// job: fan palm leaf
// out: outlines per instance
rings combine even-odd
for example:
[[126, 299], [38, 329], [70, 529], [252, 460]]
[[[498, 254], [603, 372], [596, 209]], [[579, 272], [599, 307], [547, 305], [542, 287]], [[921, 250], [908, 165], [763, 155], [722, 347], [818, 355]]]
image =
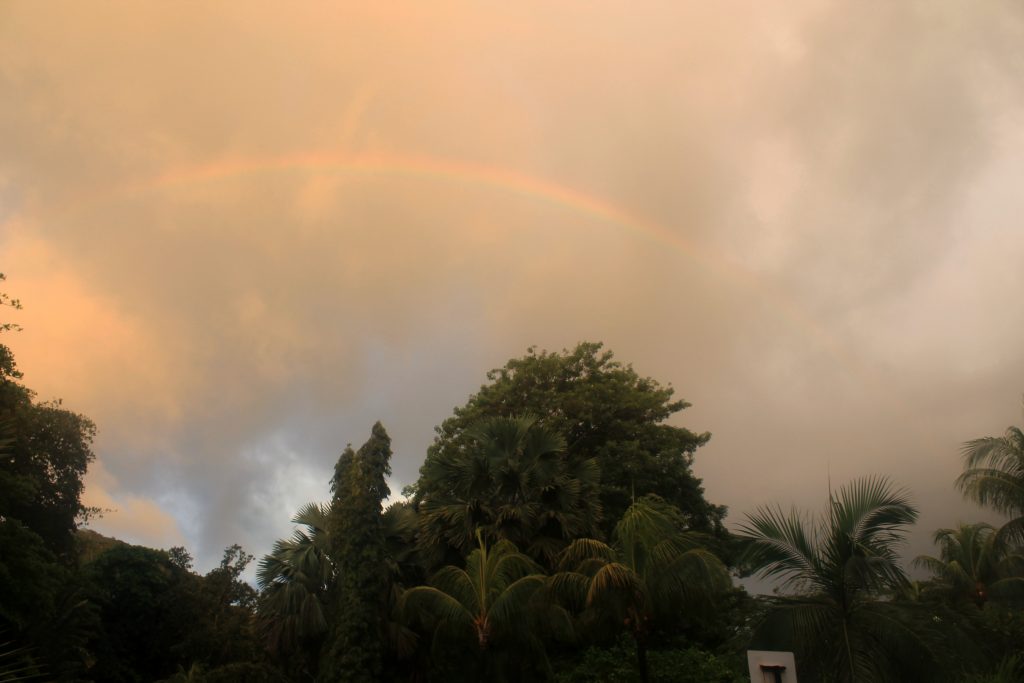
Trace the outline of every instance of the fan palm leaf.
[[421, 545], [428, 552], [450, 547], [465, 557], [476, 548], [476, 531], [481, 528], [489, 540], [509, 540], [548, 568], [572, 537], [594, 534], [601, 517], [597, 494], [599, 472], [594, 461], [570, 461], [565, 454], [564, 438], [538, 425], [536, 417], [525, 416], [516, 418], [500, 417], [482, 419], [467, 429], [461, 445], [428, 462], [422, 474], [430, 493], [420, 499]]

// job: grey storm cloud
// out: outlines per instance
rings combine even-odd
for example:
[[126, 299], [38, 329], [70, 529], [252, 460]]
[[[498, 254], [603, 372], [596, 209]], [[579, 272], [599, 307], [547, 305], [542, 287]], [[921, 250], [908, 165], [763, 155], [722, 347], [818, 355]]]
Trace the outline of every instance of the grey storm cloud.
[[1024, 167], [1024, 101], [1017, 75], [1024, 64], [1024, 17], [1014, 3], [782, 4], [628, 3], [557, 5], [495, 3], [271, 8], [246, 4], [24, 4], [0, 8], [0, 262], [10, 291], [24, 301], [23, 332], [9, 339], [31, 386], [99, 422], [98, 461], [86, 494], [113, 511], [96, 528], [150, 544], [187, 543], [207, 566], [233, 541], [259, 554], [288, 530], [288, 516], [307, 499], [326, 499], [333, 460], [347, 442], [361, 443], [379, 418], [395, 437], [394, 488], [413, 482], [436, 425], [484, 381], [484, 372], [533, 345], [555, 350], [595, 338], [693, 403], [678, 422], [714, 435], [696, 459], [710, 498], [731, 508], [730, 523], [766, 501], [815, 506], [829, 486], [866, 473], [887, 473], [912, 490], [924, 511], [912, 549], [924, 553], [932, 528], [983, 515], [953, 491], [960, 443], [1020, 420], [1024, 309], [1013, 300], [1024, 287], [1017, 179]]

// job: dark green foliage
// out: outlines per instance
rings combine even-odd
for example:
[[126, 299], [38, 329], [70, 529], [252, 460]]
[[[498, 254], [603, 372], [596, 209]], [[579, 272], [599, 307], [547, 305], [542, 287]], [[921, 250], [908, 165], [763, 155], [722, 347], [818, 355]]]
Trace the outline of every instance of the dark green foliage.
[[185, 547], [179, 546], [175, 546], [168, 550], [168, 556], [172, 564], [182, 569], [189, 571], [193, 570], [193, 565], [194, 559]]
[[728, 573], [718, 558], [702, 547], [700, 536], [684, 529], [682, 516], [676, 508], [655, 496], [647, 496], [634, 503], [616, 526], [610, 546], [594, 539], [577, 539], [570, 544], [559, 558], [559, 572], [548, 581], [550, 593], [580, 615], [584, 632], [600, 638], [624, 632], [631, 636], [635, 650], [637, 671], [641, 681], [650, 681], [647, 653], [658, 630], [685, 623], [689, 614], [709, 614], [730, 585]]
[[474, 548], [478, 529], [489, 540], [509, 540], [547, 567], [553, 567], [555, 557], [573, 537], [598, 535], [601, 513], [598, 495], [599, 470], [594, 460], [574, 460], [565, 454], [565, 442], [560, 436], [538, 425], [534, 417], [502, 418], [485, 418], [465, 431], [465, 439], [459, 448], [449, 448], [439, 453], [422, 468], [420, 504], [421, 549], [437, 562], [448, 547], [457, 551], [455, 558], [462, 558]]
[[90, 448], [96, 429], [88, 418], [61, 408], [59, 403], [35, 403], [29, 390], [8, 380], [0, 380], [0, 423], [6, 444], [0, 457], [0, 517], [18, 520], [40, 536], [53, 552], [66, 558], [70, 553], [77, 520], [88, 511], [81, 503], [82, 480], [89, 463], [95, 458]]
[[216, 668], [201, 676], [200, 683], [285, 683], [289, 680], [275, 668], [269, 665], [249, 662], [237, 662]]
[[[683, 649], [656, 649], [648, 652], [651, 683], [748, 683], [749, 679], [734, 663], [699, 648], [692, 647]], [[573, 668], [557, 675], [556, 683], [639, 683], [640, 679], [634, 659], [634, 645], [629, 638], [624, 636], [611, 648], [589, 647]]]
[[334, 585], [335, 567], [329, 555], [330, 541], [328, 529], [330, 506], [310, 503], [302, 507], [291, 522], [305, 527], [295, 530], [291, 538], [276, 541], [272, 552], [260, 561], [257, 573], [257, 583], [261, 592], [257, 606], [262, 639], [272, 655], [279, 658], [288, 669], [306, 677], [315, 677], [321, 644], [328, 629], [326, 614], [328, 588]]
[[33, 636], [39, 627], [49, 622], [55, 613], [58, 592], [68, 570], [58, 564], [39, 536], [17, 521], [0, 519], [0, 681], [17, 680], [23, 675], [28, 680], [42, 679], [43, 675], [52, 673], [46, 651]]
[[997, 532], [992, 526], [985, 523], [961, 524], [955, 529], [941, 529], [935, 532], [935, 542], [940, 548], [940, 557], [922, 556], [915, 559], [914, 565], [930, 570], [936, 577], [932, 590], [941, 590], [951, 603], [968, 601], [980, 609], [990, 600], [1019, 601], [1024, 599], [1024, 554], [1020, 549], [999, 541]]
[[1015, 657], [1019, 663], [1024, 663], [1024, 612], [1019, 605], [1003, 605], [989, 604], [980, 614], [977, 620], [986, 660], [990, 664], [1004, 658]]
[[0, 624], [15, 628], [15, 632], [24, 632], [41, 614], [48, 615], [52, 613], [60, 584], [64, 578], [65, 572], [45, 545], [40, 537], [15, 519], [2, 519], [0, 523]]
[[96, 660], [87, 673], [96, 680], [125, 681], [149, 681], [169, 677], [178, 669], [189, 670], [193, 665], [206, 669], [241, 661], [259, 660], [259, 651], [252, 625], [252, 607], [256, 594], [239, 576], [252, 557], [236, 546], [228, 548], [220, 565], [205, 576], [199, 576], [172, 562], [167, 552], [123, 544], [115, 544], [81, 570], [88, 583], [85, 597], [100, 609], [98, 623], [86, 646]]
[[[301, 508], [292, 521], [305, 527], [295, 530], [291, 538], [277, 541], [272, 552], [260, 561], [257, 579], [261, 592], [258, 609], [263, 639], [273, 656], [279, 659], [282, 666], [300, 678], [315, 678], [321, 645], [327, 632], [328, 593], [333, 594], [336, 570], [329, 553], [330, 537], [327, 527], [330, 514], [330, 506], [310, 503]], [[415, 644], [395, 613], [398, 597], [404, 585], [412, 585], [422, 581], [423, 573], [416, 561], [416, 514], [407, 503], [396, 503], [387, 508], [381, 518], [390, 586], [388, 600], [390, 616], [386, 628], [388, 635], [388, 666], [397, 667], [402, 659], [411, 654]]]
[[330, 611], [334, 627], [329, 648], [320, 668], [319, 678], [325, 681], [366, 682], [379, 680], [383, 667], [383, 658], [387, 637], [385, 627], [389, 601], [390, 581], [381, 515], [383, 500], [390, 494], [385, 477], [390, 474], [390, 439], [379, 421], [373, 427], [370, 439], [354, 454], [349, 447], [338, 460], [332, 485], [334, 494], [328, 526], [330, 537], [330, 553], [336, 568], [338, 579], [330, 600]]
[[548, 674], [548, 665], [543, 644], [538, 636], [542, 630], [533, 618], [546, 609], [533, 600], [545, 583], [540, 567], [508, 541], [502, 540], [489, 547], [480, 533], [477, 537], [477, 548], [468, 556], [465, 569], [448, 565], [432, 576], [428, 586], [417, 586], [405, 592], [402, 602], [402, 613], [406, 621], [422, 633], [429, 644], [435, 665], [444, 665], [438, 655], [444, 653], [457, 662], [456, 671], [446, 671], [446, 679], [491, 681], [518, 680], [535, 680]]
[[972, 673], [965, 676], [959, 683], [1018, 683], [1024, 679], [1024, 657], [1017, 655], [1010, 655], [998, 661], [984, 673]]
[[102, 630], [96, 633], [89, 645], [96, 657], [96, 662], [89, 674], [96, 679], [111, 681], [143, 681], [160, 679], [174, 672], [180, 660], [170, 651], [183, 641], [192, 625], [190, 610], [176, 598], [189, 591], [179, 590], [188, 577], [170, 562], [165, 553], [145, 548], [124, 545], [112, 548], [83, 570], [92, 585], [90, 598], [101, 610]]
[[536, 415], [541, 426], [565, 437], [568, 459], [574, 463], [594, 458], [601, 471], [600, 499], [604, 517], [604, 533], [608, 533], [635, 497], [655, 493], [685, 512], [693, 528], [709, 530], [719, 527], [725, 511], [706, 502], [700, 482], [691, 471], [693, 452], [711, 437], [707, 432], [699, 434], [664, 422], [689, 405], [685, 401], [673, 399], [674, 390], [637, 374], [630, 366], [614, 361], [611, 351], [603, 351], [600, 343], [580, 343], [574, 350], [559, 353], [539, 352], [531, 348], [524, 357], [510, 360], [504, 367], [490, 371], [487, 376], [491, 383], [484, 386], [439, 427], [416, 488], [417, 501], [436, 492], [431, 474], [433, 463], [465, 448], [471, 428], [485, 418]]
[[88, 620], [89, 607], [76, 594], [74, 538], [75, 521], [87, 511], [80, 503], [81, 479], [93, 455], [90, 449], [94, 428], [86, 418], [60, 408], [58, 404], [35, 404], [32, 393], [16, 381], [19, 377], [8, 349], [0, 344], [0, 538], [0, 630], [8, 633], [12, 642], [17, 643], [22, 664], [31, 665], [33, 671], [43, 671], [56, 678], [82, 660], [83, 620]]

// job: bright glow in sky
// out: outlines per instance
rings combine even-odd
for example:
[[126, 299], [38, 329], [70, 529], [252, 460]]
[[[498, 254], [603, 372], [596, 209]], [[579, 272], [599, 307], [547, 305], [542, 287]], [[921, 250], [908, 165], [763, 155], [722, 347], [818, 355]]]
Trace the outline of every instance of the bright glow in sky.
[[95, 419], [100, 429], [86, 501], [113, 509], [94, 529], [158, 547], [186, 543], [206, 569], [235, 541], [259, 556], [290, 529], [288, 518], [306, 500], [325, 500], [334, 461], [346, 443], [361, 444], [378, 418], [395, 439], [394, 490], [414, 480], [436, 425], [485, 381], [485, 372], [534, 345], [553, 350], [596, 339], [694, 404], [677, 423], [714, 435], [696, 458], [710, 500], [731, 507], [730, 523], [767, 501], [820, 507], [828, 483], [879, 472], [910, 488], [923, 513], [909, 555], [927, 551], [934, 528], [987, 517], [953, 491], [960, 442], [1020, 423], [1024, 372], [1024, 229], [1020, 225], [1024, 168], [1024, 14], [1014, 2], [787, 3], [380, 3], [282, 6], [248, 3], [37, 3], [5, 2], [0, 11], [0, 269], [25, 309], [13, 317], [25, 330], [7, 338], [31, 388]]

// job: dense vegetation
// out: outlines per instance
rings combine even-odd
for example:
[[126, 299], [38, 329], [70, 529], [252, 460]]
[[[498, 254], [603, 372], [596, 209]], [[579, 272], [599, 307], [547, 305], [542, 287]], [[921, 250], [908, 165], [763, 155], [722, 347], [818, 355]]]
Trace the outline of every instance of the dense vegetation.
[[[965, 444], [965, 471], [955, 484], [964, 494], [1009, 516], [1005, 527], [969, 522], [935, 532], [938, 554], [913, 561], [932, 578], [911, 582], [899, 546], [918, 513], [909, 493], [881, 476], [858, 480], [829, 493], [827, 507], [817, 519], [776, 505], [751, 512], [734, 536], [723, 528], [724, 509], [708, 502], [691, 468], [695, 451], [711, 437], [665, 423], [687, 405], [668, 388], [618, 362], [600, 344], [586, 343], [561, 353], [531, 351], [487, 375], [490, 382], [441, 425], [406, 501], [388, 506], [391, 441], [379, 422], [363, 446], [342, 451], [330, 481], [330, 502], [311, 502], [296, 513], [294, 536], [281, 540], [258, 562], [257, 589], [240, 579], [253, 557], [237, 546], [228, 547], [219, 567], [201, 576], [184, 547], [161, 550], [132, 546], [79, 527], [94, 513], [81, 504], [82, 478], [93, 457], [93, 423], [55, 403], [40, 403], [22, 381], [7, 346], [0, 347], [0, 680], [114, 681], [657, 681], [730, 682], [747, 680], [745, 649], [792, 649], [802, 681], [1007, 681], [1024, 679], [1024, 434], [1018, 429]], [[775, 580], [780, 590], [773, 597], [751, 597], [731, 579], [751, 572]]]

